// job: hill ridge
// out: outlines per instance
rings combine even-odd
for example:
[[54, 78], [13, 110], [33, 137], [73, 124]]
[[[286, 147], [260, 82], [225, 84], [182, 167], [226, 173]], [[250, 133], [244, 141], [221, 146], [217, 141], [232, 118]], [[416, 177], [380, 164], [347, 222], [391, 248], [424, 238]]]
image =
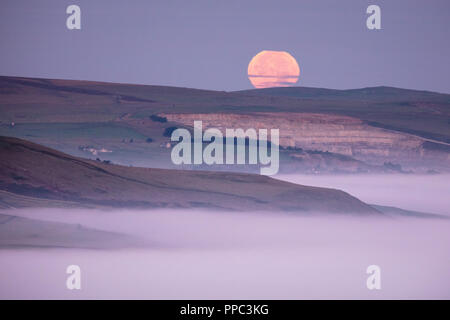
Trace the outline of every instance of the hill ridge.
[[97, 205], [109, 207], [135, 207], [150, 208], [154, 207], [222, 209], [236, 211], [267, 210], [306, 213], [321, 212], [375, 214], [379, 214], [375, 209], [342, 191], [337, 190], [297, 185], [262, 176], [242, 173], [190, 171], [126, 167], [73, 157], [30, 142], [15, 138], [0, 137], [0, 150], [2, 154], [0, 161], [0, 189], [15, 194], [42, 199], [67, 201], [76, 202], [83, 206], [90, 205]]

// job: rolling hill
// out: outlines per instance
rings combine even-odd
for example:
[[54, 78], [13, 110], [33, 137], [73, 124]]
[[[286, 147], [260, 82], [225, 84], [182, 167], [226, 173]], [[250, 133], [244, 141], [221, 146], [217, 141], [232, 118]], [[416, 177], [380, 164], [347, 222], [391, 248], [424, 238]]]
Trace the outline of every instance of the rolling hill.
[[[0, 76], [0, 135], [17, 137], [38, 143], [75, 156], [106, 159], [119, 164], [159, 168], [175, 168], [167, 159], [169, 137], [163, 135], [166, 129], [177, 127], [192, 128], [192, 119], [203, 120], [206, 126], [227, 127], [258, 128], [262, 126], [279, 128], [281, 136], [280, 173], [362, 173], [399, 172], [428, 173], [450, 172], [450, 95], [431, 92], [387, 87], [380, 87], [344, 90], [299, 87], [275, 88], [229, 92], [158, 86], [110, 83], [86, 81], [25, 78]], [[201, 170], [222, 170], [218, 168], [201, 167]], [[244, 171], [256, 172], [257, 168]]]
[[241, 211], [262, 210], [307, 213], [321, 212], [351, 214], [380, 215], [378, 211], [346, 193], [338, 190], [304, 186], [280, 181], [264, 176], [224, 172], [205, 172], [126, 167], [78, 158], [21, 139], [6, 137], [0, 137], [0, 199], [0, 204], [4, 207], [38, 207], [56, 205], [61, 208], [66, 202], [68, 206], [119, 208], [199, 208]]
[[141, 246], [145, 243], [142, 240], [122, 234], [92, 229], [79, 225], [31, 219], [12, 215], [0, 214], [0, 248], [16, 248], [20, 247], [43, 248], [75, 248], [98, 249], [103, 249], [122, 248], [134, 246]]

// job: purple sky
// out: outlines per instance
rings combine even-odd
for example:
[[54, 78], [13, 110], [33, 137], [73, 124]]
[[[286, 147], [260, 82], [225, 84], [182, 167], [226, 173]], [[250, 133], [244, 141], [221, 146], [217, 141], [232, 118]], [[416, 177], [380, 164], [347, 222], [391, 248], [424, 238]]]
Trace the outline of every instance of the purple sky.
[[[247, 66], [251, 58], [261, 50], [289, 51], [297, 60], [302, 70], [298, 85], [311, 87], [346, 88], [385, 85], [450, 93], [450, 1], [446, 0], [370, 0], [348, 0], [344, 1], [312, 0], [279, 1], [267, 0], [188, 0], [177, 1], [150, 0], [119, 1], [107, 0], [41, 0], [37, 1], [13, 0], [2, 0], [0, 6], [0, 75], [9, 75], [167, 85], [222, 90], [238, 90], [252, 87], [247, 77]], [[66, 27], [66, 7], [71, 4], [80, 5], [82, 13], [82, 29], [70, 31]], [[379, 4], [382, 15], [382, 30], [367, 30], [366, 25], [366, 9], [369, 4]]]

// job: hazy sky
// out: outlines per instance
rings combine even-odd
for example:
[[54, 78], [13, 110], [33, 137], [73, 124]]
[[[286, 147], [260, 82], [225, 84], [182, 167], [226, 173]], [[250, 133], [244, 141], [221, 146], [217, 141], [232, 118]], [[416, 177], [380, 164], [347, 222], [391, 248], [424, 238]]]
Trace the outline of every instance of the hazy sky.
[[[276, 1], [270, 0], [184, 0], [180, 1], [164, 0], [121, 1], [105, 0], [41, 0], [37, 1], [13, 0], [0, 0], [0, 75], [9, 75], [167, 85], [222, 90], [238, 90], [252, 87], [247, 77], [247, 66], [251, 58], [261, 50], [281, 50], [290, 52], [298, 61], [301, 71], [299, 85], [304, 86], [336, 88], [352, 88], [381, 85], [430, 90], [450, 93], [450, 1], [446, 0], [370, 0], [315, 0]], [[366, 26], [366, 8], [370, 3], [381, 6], [381, 30], [368, 30]], [[74, 3], [81, 7], [81, 30], [67, 30], [66, 25], [66, 7]]]

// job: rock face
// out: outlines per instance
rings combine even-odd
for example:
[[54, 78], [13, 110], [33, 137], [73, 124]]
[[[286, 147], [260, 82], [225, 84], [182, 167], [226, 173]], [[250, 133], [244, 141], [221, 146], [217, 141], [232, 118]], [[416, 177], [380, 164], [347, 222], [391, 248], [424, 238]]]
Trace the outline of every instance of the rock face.
[[225, 135], [225, 128], [260, 129], [278, 128], [280, 132], [280, 146], [335, 153], [352, 157], [372, 165], [381, 165], [385, 163], [391, 163], [400, 164], [403, 168], [418, 171], [426, 171], [432, 168], [442, 171], [450, 171], [450, 148], [448, 144], [434, 141], [405, 133], [374, 127], [359, 119], [346, 116], [308, 113], [265, 113], [259, 112], [257, 113], [238, 114], [222, 113], [185, 114], [161, 114], [170, 121], [179, 123], [185, 126], [192, 126], [195, 120], [202, 120], [204, 130], [211, 127], [220, 128]]
[[[343, 90], [298, 87], [262, 89], [236, 92], [212, 91], [185, 88], [107, 83], [84, 81], [7, 77], [0, 76], [0, 135], [27, 139], [75, 155], [80, 155], [86, 151], [91, 157], [93, 152], [82, 148], [88, 146], [98, 150], [105, 148], [114, 152], [101, 153], [101, 157], [128, 165], [171, 168], [167, 146], [168, 138], [163, 134], [167, 128], [181, 124], [192, 127], [193, 120], [203, 120], [205, 126], [253, 128], [280, 128], [281, 138], [280, 171], [321, 173], [326, 172], [397, 172], [402, 171], [425, 172], [450, 172], [450, 132], [449, 128], [450, 110], [450, 95], [431, 92], [388, 87], [378, 87]], [[158, 114], [165, 114], [170, 121], [154, 118]], [[222, 166], [216, 170], [229, 169]]]

